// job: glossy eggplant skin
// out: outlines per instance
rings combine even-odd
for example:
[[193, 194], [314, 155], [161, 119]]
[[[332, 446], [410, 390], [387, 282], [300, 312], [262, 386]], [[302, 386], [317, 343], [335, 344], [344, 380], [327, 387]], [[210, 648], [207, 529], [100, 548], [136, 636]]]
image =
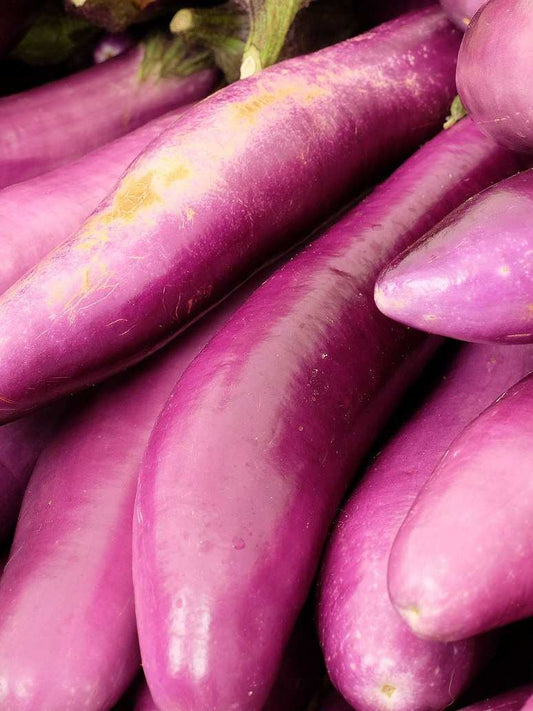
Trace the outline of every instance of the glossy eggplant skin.
[[[133, 509], [139, 466], [154, 422], [181, 373], [257, 283], [253, 280], [176, 342], [139, 368], [110, 382], [78, 401], [40, 457], [26, 491], [9, 560], [0, 582], [0, 673], [1, 681], [0, 710], [5, 711], [105, 711], [117, 701], [140, 668], [131, 573], [131, 538]], [[6, 426], [16, 429], [30, 418]]]
[[456, 26], [465, 31], [471, 20], [478, 10], [486, 4], [487, 0], [439, 0], [444, 10], [452, 21], [456, 24]]
[[0, 98], [0, 187], [25, 180], [65, 164], [167, 112], [205, 96], [218, 82], [218, 73], [212, 70], [205, 70], [184, 78], [170, 77], [162, 78], [153, 73], [143, 78], [142, 68], [145, 57], [145, 45], [141, 43], [129, 51], [109, 61], [23, 93]]
[[467, 30], [460, 50], [457, 68], [457, 88], [463, 104], [474, 121], [489, 135], [506, 147], [531, 154], [533, 150], [533, 125], [531, 121], [533, 110], [533, 82], [529, 50], [533, 42], [533, 15], [530, 0], [492, 0], [474, 17]]
[[0, 191], [0, 237], [2, 244], [2, 259], [0, 263], [0, 294], [5, 291], [51, 250], [69, 238], [113, 188], [124, 171], [145, 146], [176, 120], [187, 107], [183, 107], [164, 115], [68, 164], [31, 179], [6, 187]]
[[533, 464], [533, 375], [529, 375], [509, 390], [469, 425], [453, 443], [419, 494], [397, 534], [389, 559], [388, 577], [389, 591], [393, 604], [414, 631], [421, 636], [448, 641], [465, 638], [533, 615], [533, 537], [530, 523], [533, 515], [533, 484], [530, 477]]
[[350, 703], [360, 711], [371, 711], [393, 700], [395, 711], [439, 710], [451, 704], [468, 685], [493, 646], [486, 637], [445, 644], [424, 640], [415, 636], [398, 615], [390, 601], [387, 586], [387, 566], [394, 539], [416, 496], [455, 437], [492, 402], [533, 369], [533, 345], [516, 347], [469, 345], [443, 351], [435, 364], [440, 376], [425, 386], [430, 389], [413, 415], [391, 439], [379, 454], [342, 510], [326, 550], [322, 572], [319, 600], [319, 623], [321, 640], [330, 678]]
[[387, 23], [374, 31], [307, 56], [280, 63], [247, 80], [237, 82], [199, 103], [141, 154], [106, 201], [73, 238], [47, 258], [0, 299], [0, 330], [10, 337], [0, 341], [1, 419], [10, 420], [64, 393], [81, 389], [145, 357], [232, 289], [262, 263], [300, 239], [382, 170], [436, 131], [454, 91], [453, 75], [459, 35], [438, 9], [430, 8]]
[[380, 316], [373, 303], [374, 282], [382, 266], [478, 188], [497, 178], [510, 156], [468, 123], [460, 124], [427, 144], [378, 189], [280, 270], [249, 299], [185, 373], [155, 427], [140, 476], [134, 531], [134, 571], [136, 604], [144, 668], [156, 703], [164, 709], [255, 711], [261, 707], [277, 670], [282, 650], [311, 583], [327, 531], [346, 486], [386, 418], [436, 345]]
[[426, 331], [472, 342], [498, 342], [512, 344], [533, 342], [533, 236], [530, 229], [533, 216], [533, 170], [527, 170], [497, 184], [470, 199], [448, 216], [418, 243], [392, 263], [379, 278], [376, 287], [376, 303], [382, 312], [401, 322]]

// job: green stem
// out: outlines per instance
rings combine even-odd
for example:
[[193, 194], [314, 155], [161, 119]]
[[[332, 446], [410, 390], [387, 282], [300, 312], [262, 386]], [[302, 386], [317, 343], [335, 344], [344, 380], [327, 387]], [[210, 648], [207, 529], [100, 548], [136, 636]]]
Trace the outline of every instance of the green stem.
[[170, 37], [162, 33], [156, 33], [145, 39], [145, 51], [141, 69], [141, 77], [144, 81], [150, 77], [187, 76], [199, 70], [213, 66], [213, 61], [210, 52], [203, 47], [191, 46], [180, 37]]
[[246, 41], [249, 31], [249, 20], [246, 14], [232, 2], [228, 2], [220, 6], [212, 8], [200, 9], [187, 8], [178, 11], [172, 20], [170, 26], [171, 31], [181, 36], [186, 43], [202, 45], [212, 54], [215, 64], [221, 68], [228, 82], [238, 79], [241, 61]]
[[247, 8], [251, 23], [250, 33], [244, 50], [240, 73], [241, 78], [248, 77], [275, 63], [280, 55], [288, 32], [299, 10], [308, 4], [308, 0], [240, 0]]
[[443, 127], [446, 130], [450, 128], [457, 123], [467, 115], [467, 111], [461, 101], [460, 97], [457, 95], [454, 99], [451, 106], [450, 111], [450, 115], [447, 117]]

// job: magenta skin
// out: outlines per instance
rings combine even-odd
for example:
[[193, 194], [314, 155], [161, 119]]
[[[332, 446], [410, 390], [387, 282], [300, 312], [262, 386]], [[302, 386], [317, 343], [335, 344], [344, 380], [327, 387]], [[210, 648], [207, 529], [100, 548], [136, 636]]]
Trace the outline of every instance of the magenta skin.
[[418, 493], [450, 444], [466, 425], [511, 386], [533, 369], [533, 345], [516, 347], [468, 345], [454, 355], [446, 352], [446, 367], [415, 414], [394, 436], [378, 456], [340, 514], [326, 551], [321, 578], [319, 601], [319, 625], [321, 641], [330, 678], [347, 700], [359, 711], [390, 709], [394, 711], [435, 711], [450, 705], [469, 684], [491, 646], [486, 639], [479, 638], [446, 644], [419, 639], [406, 626], [390, 602], [387, 586], [387, 568], [390, 551], [396, 535]]
[[26, 486], [40, 453], [52, 437], [61, 414], [64, 408], [64, 404], [60, 403], [16, 421], [0, 427], [0, 544], [4, 542], [14, 529]]
[[440, 10], [430, 9], [402, 17], [367, 34], [307, 56], [285, 61], [249, 79], [235, 83], [196, 105], [137, 159], [112, 194], [72, 240], [55, 251], [0, 299], [0, 330], [4, 335], [0, 344], [1, 419], [10, 420], [65, 393], [78, 390], [136, 362], [173, 337], [177, 331], [236, 286], [257, 267], [299, 239], [362, 186], [437, 128], [454, 92], [453, 75], [459, 32], [451, 27]]
[[469, 425], [452, 444], [415, 501], [397, 535], [390, 554], [388, 574], [389, 594], [394, 605], [416, 634], [428, 638], [450, 641], [461, 639], [501, 626], [533, 614], [533, 535], [530, 524], [533, 513], [533, 485], [531, 481], [533, 421], [533, 377], [528, 377], [512, 388]]
[[520, 708], [524, 711], [533, 711], [533, 696], [530, 696], [527, 701], [525, 705], [522, 707], [518, 706], [518, 708]]
[[0, 263], [0, 294], [5, 291], [50, 251], [70, 237], [112, 189], [124, 171], [145, 146], [176, 120], [188, 107], [183, 107], [151, 121], [138, 129], [107, 144], [71, 163], [26, 181], [9, 186], [0, 191], [0, 235], [2, 242], [2, 259]]
[[524, 707], [524, 703], [533, 691], [533, 686], [529, 685], [512, 691], [504, 693], [492, 698], [468, 706], [462, 709], [462, 711], [531, 711], [532, 706], [527, 703]]
[[456, 26], [465, 31], [471, 20], [478, 10], [486, 4], [487, 0], [440, 0], [440, 3], [443, 9]]
[[419, 242], [393, 262], [378, 279], [375, 294], [376, 304], [383, 313], [396, 320], [422, 330], [472, 342], [533, 343], [533, 240], [531, 221], [533, 217], [533, 171], [530, 170], [507, 179], [472, 198], [448, 216]]
[[403, 393], [437, 344], [380, 316], [372, 300], [375, 277], [384, 264], [478, 188], [495, 178], [510, 157], [468, 123], [460, 124], [427, 144], [384, 184], [260, 287], [186, 371], [155, 426], [140, 475], [134, 526], [134, 586], [143, 665], [156, 703], [165, 711], [178, 707], [184, 711], [254, 711], [261, 709], [279, 664], [282, 650], [311, 583], [329, 526], [353, 472]]
[[141, 44], [116, 58], [56, 81], [20, 94], [0, 98], [0, 187], [25, 180], [71, 161], [170, 110], [203, 98], [217, 83], [217, 72], [205, 70], [184, 78], [141, 78], [140, 72], [145, 47]]
[[93, 52], [93, 61], [97, 64], [105, 62], [123, 53], [133, 47], [135, 43], [134, 37], [126, 32], [110, 33], [105, 35], [98, 43]]
[[533, 79], [531, 71], [530, 51], [533, 41], [533, 8], [531, 0], [491, 0], [475, 17], [469, 25], [460, 50], [457, 68], [457, 87], [462, 101], [472, 119], [489, 135], [503, 145], [515, 150], [529, 153], [533, 152], [533, 124], [531, 117], [533, 110]]
[[17, 43], [31, 19], [36, 9], [42, 4], [41, 0], [2, 0], [2, 7], [0, 15], [0, 57], [7, 53]]
[[33, 473], [24, 498], [10, 558], [0, 582], [0, 675], [1, 687], [0, 708], [12, 711], [102, 711], [117, 701], [139, 669], [139, 660], [131, 570], [131, 529], [138, 470], [154, 421], [182, 372], [253, 287], [252, 283], [233, 297], [179, 341], [127, 377], [113, 381], [83, 399], [42, 454]]

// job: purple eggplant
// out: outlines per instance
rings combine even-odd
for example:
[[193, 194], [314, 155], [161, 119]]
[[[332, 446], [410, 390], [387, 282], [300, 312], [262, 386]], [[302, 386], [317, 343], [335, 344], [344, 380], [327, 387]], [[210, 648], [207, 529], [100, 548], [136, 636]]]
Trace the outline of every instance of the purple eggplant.
[[14, 422], [0, 427], [0, 544], [4, 542], [13, 531], [20, 508], [26, 486], [38, 458], [41, 452], [53, 435], [64, 408], [63, 404], [59, 403]]
[[426, 638], [448, 641], [462, 639], [533, 615], [533, 482], [531, 478], [533, 463], [533, 373], [509, 390], [476, 419], [456, 438], [418, 495], [395, 539], [389, 559], [388, 576], [389, 594], [394, 605], [415, 633]]
[[383, 169], [436, 130], [454, 92], [453, 75], [459, 32], [451, 27], [440, 10], [428, 9], [380, 26], [375, 31], [305, 57], [292, 59], [226, 88], [197, 105], [147, 149], [127, 171], [117, 188], [71, 240], [53, 253], [0, 299], [0, 369], [1, 419], [10, 420], [65, 393], [78, 390], [136, 362], [169, 339], [274, 254], [288, 248]]
[[533, 343], [533, 236], [530, 229], [533, 216], [533, 169], [505, 180], [474, 197], [448, 216], [411, 249], [394, 261], [379, 278], [375, 293], [376, 303], [382, 312], [401, 322], [426, 331], [474, 342]]
[[419, 151], [383, 185], [259, 288], [185, 372], [155, 426], [141, 472], [134, 529], [134, 580], [143, 665], [156, 703], [163, 709], [256, 711], [263, 705], [279, 664], [281, 653], [312, 580], [326, 534], [350, 478], [387, 417], [437, 344], [380, 316], [373, 303], [374, 281], [382, 265], [468, 196], [499, 176], [504, 165], [512, 166], [515, 158], [483, 137], [467, 121], [442, 134]]
[[472, 119], [489, 135], [502, 144], [512, 149], [529, 153], [533, 153], [533, 82], [531, 70], [531, 54], [529, 50], [533, 42], [533, 14], [530, 0], [491, 0], [474, 18], [466, 31], [459, 55], [457, 70], [457, 87], [462, 101]]
[[152, 49], [157, 41], [153, 38], [114, 59], [29, 91], [0, 99], [0, 187], [25, 180], [64, 164], [136, 128], [163, 113], [201, 98], [213, 88], [217, 80], [217, 74], [212, 70], [202, 70], [184, 78], [174, 77], [160, 77], [156, 62], [150, 63]]
[[131, 529], [138, 470], [152, 426], [182, 371], [258, 282], [259, 276], [182, 338], [142, 367], [103, 386], [73, 405], [74, 409], [40, 457], [26, 491], [8, 563], [0, 582], [0, 708], [12, 711], [99, 711], [114, 705], [139, 669], [139, 661], [131, 569]]
[[151, 121], [138, 129], [101, 147], [72, 163], [26, 181], [9, 186], [0, 191], [0, 236], [2, 240], [2, 260], [0, 264], [0, 294], [6, 290], [46, 254], [70, 237], [112, 189], [126, 168], [148, 143], [159, 135], [188, 108], [184, 107]]
[[320, 635], [329, 674], [334, 684], [358, 711], [369, 711], [389, 705], [397, 711], [437, 711], [451, 704], [467, 686], [492, 647], [488, 640], [480, 638], [449, 644], [426, 641], [415, 636], [397, 614], [389, 599], [387, 584], [387, 568], [390, 551], [396, 535], [416, 496], [453, 440], [467, 424], [506, 390], [533, 369], [533, 345], [511, 349], [501, 346], [465, 346], [456, 355], [445, 350], [439, 361], [440, 373], [438, 379], [429, 385], [429, 393], [414, 414], [379, 454], [340, 514], [326, 553], [322, 572], [319, 612]]

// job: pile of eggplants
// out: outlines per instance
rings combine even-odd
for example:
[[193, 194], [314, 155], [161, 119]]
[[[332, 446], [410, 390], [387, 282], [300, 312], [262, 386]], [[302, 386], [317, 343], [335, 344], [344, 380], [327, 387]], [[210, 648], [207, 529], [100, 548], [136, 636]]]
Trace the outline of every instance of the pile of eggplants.
[[[78, 70], [0, 100], [0, 711], [445, 711], [516, 711], [533, 708], [533, 667], [517, 662], [532, 652], [526, 618], [533, 617], [533, 89], [533, 6], [529, 0], [364, 1], [339, 28], [339, 8], [305, 16], [305, 39], [293, 25], [289, 49], [282, 50], [288, 20], [309, 3], [291, 0], [200, 2], [202, 31], [169, 35], [171, 15], [187, 6], [172, 0], [66, 0], [54, 7], [94, 30], [94, 45]], [[44, 3], [25, 1], [0, 8], [0, 54], [7, 58]], [[231, 84], [216, 59], [271, 56], [277, 45], [282, 60]], [[365, 30], [340, 43], [322, 37], [312, 18], [327, 18], [328, 33]]]

